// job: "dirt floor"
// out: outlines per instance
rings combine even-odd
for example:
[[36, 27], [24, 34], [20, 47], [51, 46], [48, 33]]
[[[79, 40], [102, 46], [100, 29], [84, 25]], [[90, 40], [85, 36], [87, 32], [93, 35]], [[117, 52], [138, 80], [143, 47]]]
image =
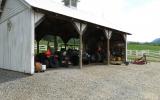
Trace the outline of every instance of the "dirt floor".
[[97, 65], [87, 66], [82, 69], [74, 68], [69, 68], [51, 69], [43, 73], [37, 73], [32, 76], [10, 71], [0, 70], [0, 100], [160, 100], [160, 63], [150, 63], [146, 65], [131, 65], [127, 66], [123, 65], [109, 65], [111, 66], [103, 65]]

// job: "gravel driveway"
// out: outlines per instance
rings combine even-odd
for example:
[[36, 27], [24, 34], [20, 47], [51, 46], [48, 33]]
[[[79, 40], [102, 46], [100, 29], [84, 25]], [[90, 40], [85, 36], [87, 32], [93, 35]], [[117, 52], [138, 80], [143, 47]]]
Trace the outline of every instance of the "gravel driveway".
[[32, 76], [10, 71], [0, 70], [0, 100], [160, 100], [160, 63], [152, 63], [145, 65], [132, 65], [126, 66], [112, 65], [108, 66], [104, 65], [97, 65], [87, 66], [82, 69], [72, 68], [64, 69], [66, 68], [55, 69], [51, 69], [43, 73], [37, 73]]

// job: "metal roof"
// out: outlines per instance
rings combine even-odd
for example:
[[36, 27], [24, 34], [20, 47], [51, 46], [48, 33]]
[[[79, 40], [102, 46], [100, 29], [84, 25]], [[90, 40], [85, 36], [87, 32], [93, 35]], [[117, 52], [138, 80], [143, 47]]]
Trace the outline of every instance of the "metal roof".
[[[27, 5], [29, 4], [30, 6], [41, 9], [45, 10], [59, 14], [73, 18], [87, 22], [102, 26], [108, 28], [113, 29], [127, 34], [131, 34], [130, 33], [122, 31], [123, 30], [119, 27], [116, 26], [118, 25], [113, 24], [102, 17], [97, 15], [93, 15], [93, 14], [87, 12], [81, 11], [77, 9], [70, 8], [63, 5], [58, 4], [56, 3], [52, 0], [18, 0], [24, 3], [23, 1], [25, 1]], [[7, 0], [3, 0], [5, 1]]]
[[91, 14], [87, 12], [81, 11], [77, 9], [74, 9], [67, 7], [66, 6], [55, 3], [53, 0], [25, 0], [27, 3], [33, 7], [45, 10], [59, 14], [63, 15], [77, 19], [81, 20], [95, 24], [108, 28], [113, 29], [127, 34], [131, 34], [130, 33], [122, 31], [122, 29], [116, 25], [114, 24], [113, 24], [102, 17], [100, 16]]

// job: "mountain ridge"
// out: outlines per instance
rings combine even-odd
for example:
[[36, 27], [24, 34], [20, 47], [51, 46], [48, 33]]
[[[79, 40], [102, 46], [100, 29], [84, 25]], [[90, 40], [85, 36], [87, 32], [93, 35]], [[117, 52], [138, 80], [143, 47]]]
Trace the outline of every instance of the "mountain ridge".
[[156, 39], [152, 41], [152, 43], [156, 43], [160, 44], [160, 38], [156, 38]]

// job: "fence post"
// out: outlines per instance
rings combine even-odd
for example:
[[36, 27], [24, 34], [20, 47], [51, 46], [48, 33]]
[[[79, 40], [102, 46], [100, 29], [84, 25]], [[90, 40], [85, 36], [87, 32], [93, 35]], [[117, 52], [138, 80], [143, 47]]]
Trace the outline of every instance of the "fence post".
[[142, 55], [143, 57], [143, 54], [146, 54], [148, 60], [159, 61], [160, 61], [160, 51], [144, 50], [128, 50], [128, 55], [136, 58]]
[[136, 50], [136, 58], [138, 55], [138, 50]]
[[150, 50], [147, 50], [147, 52], [148, 54], [146, 55], [150, 55]]
[[128, 55], [132, 55], [130, 53], [130, 50], [128, 50]]

